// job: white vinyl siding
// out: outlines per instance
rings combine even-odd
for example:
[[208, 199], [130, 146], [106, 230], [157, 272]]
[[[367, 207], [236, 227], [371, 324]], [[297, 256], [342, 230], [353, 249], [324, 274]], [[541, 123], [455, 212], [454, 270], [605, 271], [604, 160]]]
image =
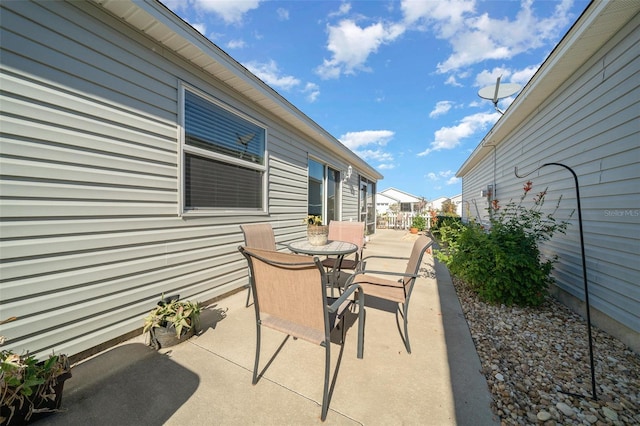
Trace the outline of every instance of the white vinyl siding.
[[[306, 214], [307, 160], [310, 150], [326, 160], [336, 156], [317, 148], [314, 141], [199, 68], [92, 2], [2, 2], [1, 54], [0, 199], [0, 309], [3, 318], [17, 316], [18, 320], [2, 326], [2, 334], [8, 338], [6, 348], [40, 355], [54, 351], [75, 355], [141, 328], [144, 317], [164, 292], [203, 302], [247, 285], [246, 262], [236, 249], [243, 242], [240, 223], [270, 221], [279, 243], [304, 237], [302, 219]], [[264, 165], [269, 171], [264, 184], [269, 213], [180, 217], [180, 159], [179, 93], [181, 81], [260, 121], [268, 129], [269, 147]]]
[[[640, 73], [640, 27], [640, 19], [637, 14], [625, 27], [567, 81], [511, 134], [501, 141], [495, 151], [495, 179], [497, 183], [497, 198], [503, 203], [520, 198], [523, 183], [529, 179], [534, 183], [533, 194], [548, 188], [546, 208], [553, 209], [558, 198], [562, 196], [561, 209], [554, 215], [558, 220], [568, 219], [570, 214], [577, 206], [573, 179], [569, 171], [557, 166], [545, 167], [525, 179], [517, 179], [513, 173], [516, 165], [520, 174], [529, 173], [546, 162], [564, 163], [577, 173], [579, 180], [591, 306], [636, 333], [640, 332], [640, 168]], [[544, 245], [544, 254], [559, 256], [554, 273], [559, 288], [584, 301], [584, 294], [577, 211], [571, 219], [566, 235], [559, 234]], [[480, 197], [480, 191], [494, 181], [494, 152], [490, 151], [479, 163], [463, 176], [464, 217], [477, 217], [475, 206], [487, 208], [486, 200]]]

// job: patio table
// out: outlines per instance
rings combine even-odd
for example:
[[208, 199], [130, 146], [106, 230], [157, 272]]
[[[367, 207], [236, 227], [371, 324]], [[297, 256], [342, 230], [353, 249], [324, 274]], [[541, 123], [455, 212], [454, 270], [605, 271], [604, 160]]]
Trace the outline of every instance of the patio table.
[[329, 276], [331, 287], [332, 297], [334, 285], [338, 283], [339, 271], [340, 265], [344, 256], [351, 254], [356, 252], [358, 248], [356, 244], [335, 240], [330, 240], [326, 245], [318, 246], [311, 245], [308, 240], [304, 240], [296, 241], [288, 244], [288, 247], [292, 252], [300, 254], [327, 256], [336, 256], [333, 268], [331, 270]]

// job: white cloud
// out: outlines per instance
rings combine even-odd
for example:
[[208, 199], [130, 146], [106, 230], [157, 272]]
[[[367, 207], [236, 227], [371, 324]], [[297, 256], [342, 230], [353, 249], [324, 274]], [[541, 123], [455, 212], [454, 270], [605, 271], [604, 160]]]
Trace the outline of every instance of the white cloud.
[[436, 131], [434, 135], [434, 139], [430, 144], [429, 148], [417, 155], [419, 156], [425, 156], [435, 151], [452, 149], [460, 145], [462, 139], [467, 138], [480, 131], [484, 130], [490, 125], [496, 122], [501, 115], [496, 112], [494, 113], [478, 113], [463, 118], [458, 125], [450, 127], [443, 127]]
[[535, 17], [532, 10], [532, 0], [526, 0], [521, 3], [521, 8], [514, 20], [504, 19], [494, 19], [485, 14], [465, 19], [463, 23], [450, 38], [442, 33], [438, 36], [448, 39], [453, 48], [453, 54], [443, 62], [438, 65], [438, 72], [443, 73], [483, 61], [487, 59], [508, 59], [518, 54], [543, 46], [548, 42], [557, 38], [559, 29], [568, 24], [571, 18], [568, 11], [571, 1], [567, 0], [557, 5], [552, 17], [544, 18]]
[[446, 113], [450, 110], [453, 104], [451, 101], [438, 101], [434, 109], [430, 112], [429, 116], [430, 118], [434, 118]]
[[442, 179], [446, 179], [450, 180], [454, 173], [452, 170], [448, 170], [444, 171], [440, 171], [437, 173], [433, 172], [429, 172], [427, 175], [428, 178], [433, 181], [438, 181]]
[[349, 132], [341, 136], [339, 139], [343, 144], [352, 150], [362, 158], [369, 162], [375, 162], [379, 163], [377, 168], [382, 169], [391, 169], [395, 167], [393, 155], [382, 148], [394, 137], [395, 133], [389, 130], [367, 130], [358, 132]]
[[[434, 182], [439, 182], [443, 180], [445, 181], [445, 185], [454, 185], [459, 183], [460, 179], [455, 176], [453, 170], [447, 170], [445, 171], [433, 172], [429, 172], [426, 176], [430, 181]], [[438, 184], [439, 185], [432, 187], [435, 189], [442, 189], [442, 185]]]
[[295, 89], [300, 93], [302, 93], [309, 102], [315, 102], [320, 94], [320, 88], [317, 84], [310, 82], [304, 84], [296, 77], [289, 75], [284, 75], [274, 60], [263, 63], [253, 61], [243, 64], [248, 70], [254, 74], [264, 82], [271, 87], [285, 91], [291, 91]]
[[289, 11], [286, 9], [282, 8], [278, 8], [276, 12], [280, 21], [285, 21], [289, 20]]
[[497, 78], [501, 76], [501, 84], [506, 83], [510, 81], [510, 77], [512, 73], [510, 69], [502, 67], [496, 67], [490, 71], [485, 69], [476, 75], [474, 86], [482, 88], [489, 86], [495, 86]]
[[193, 6], [201, 10], [215, 13], [221, 17], [226, 23], [241, 23], [244, 14], [253, 9], [259, 8], [260, 0], [245, 0], [241, 1], [233, 0], [193, 0]]
[[512, 73], [511, 82], [519, 84], [523, 86], [526, 85], [533, 76], [537, 71], [540, 65], [540, 64], [527, 67], [521, 70], [517, 70]]
[[385, 130], [365, 130], [367, 131], [353, 132], [349, 132], [341, 136], [339, 139], [344, 145], [353, 150], [369, 145], [384, 146], [392, 139], [395, 134], [393, 131]]
[[457, 81], [455, 76], [451, 75], [450, 75], [445, 82], [446, 85], [448, 85], [456, 87], [463, 87], [463, 85]]
[[329, 17], [339, 16], [343, 16], [349, 13], [351, 9], [351, 4], [349, 3], [342, 3], [337, 11], [329, 14]]
[[489, 59], [508, 59], [518, 54], [543, 46], [548, 42], [557, 39], [559, 29], [567, 25], [572, 18], [569, 13], [572, 0], [564, 0], [558, 3], [551, 17], [543, 18], [535, 16], [532, 8], [533, 0], [523, 0], [519, 11], [513, 20], [492, 18], [486, 13], [477, 16], [475, 9], [476, 0], [427, 1], [419, 0], [404, 0], [401, 5], [405, 21], [412, 28], [424, 31], [430, 29], [439, 38], [448, 41], [453, 50], [452, 54], [444, 61], [437, 65], [438, 73], [447, 73]]
[[323, 63], [316, 68], [316, 73], [324, 79], [338, 78], [342, 74], [353, 74], [357, 71], [368, 71], [366, 64], [369, 55], [376, 52], [380, 46], [394, 40], [404, 32], [403, 26], [378, 22], [362, 28], [353, 20], [346, 19], [341, 21], [335, 26], [328, 25], [328, 35], [327, 48], [332, 54], [331, 59], [324, 59]]
[[246, 42], [243, 40], [231, 40], [227, 43], [226, 47], [230, 49], [240, 49], [246, 47]]
[[305, 86], [302, 92], [306, 94], [306, 97], [309, 102], [315, 102], [320, 94], [320, 90], [318, 84], [308, 82]]
[[200, 34], [205, 35], [206, 33], [206, 24], [202, 23], [190, 23], [190, 25], [200, 33]]
[[379, 149], [372, 150], [371, 148], [367, 150], [360, 150], [356, 153], [362, 158], [367, 161], [373, 162], [373, 161], [386, 163], [385, 164], [384, 168], [390, 169], [394, 167], [391, 162], [392, 162], [394, 158], [392, 154]]
[[287, 91], [300, 84], [300, 80], [292, 76], [280, 75], [280, 71], [275, 61], [272, 60], [266, 63], [260, 63], [254, 61], [244, 64], [250, 71], [270, 86]]
[[428, 1], [420, 0], [403, 0], [401, 6], [404, 16], [406, 22], [415, 25], [423, 25], [431, 23], [435, 24], [442, 38], [448, 38], [464, 26], [464, 16], [474, 11], [475, 7], [475, 0]]

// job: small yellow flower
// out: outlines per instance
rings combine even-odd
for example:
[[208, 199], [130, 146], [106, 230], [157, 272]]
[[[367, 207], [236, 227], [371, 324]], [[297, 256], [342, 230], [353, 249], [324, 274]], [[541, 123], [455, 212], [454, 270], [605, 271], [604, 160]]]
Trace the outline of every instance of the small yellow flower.
[[308, 225], [322, 225], [322, 219], [320, 215], [308, 215], [306, 219], [303, 220], [303, 224], [304, 223]]

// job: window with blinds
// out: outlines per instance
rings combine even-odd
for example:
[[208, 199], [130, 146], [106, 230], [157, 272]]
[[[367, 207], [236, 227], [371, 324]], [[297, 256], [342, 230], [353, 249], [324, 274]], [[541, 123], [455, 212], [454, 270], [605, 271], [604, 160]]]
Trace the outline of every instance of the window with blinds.
[[264, 211], [265, 207], [264, 197], [266, 169], [265, 158], [266, 128], [212, 101], [185, 88], [184, 97], [184, 139], [183, 143], [184, 211]]

